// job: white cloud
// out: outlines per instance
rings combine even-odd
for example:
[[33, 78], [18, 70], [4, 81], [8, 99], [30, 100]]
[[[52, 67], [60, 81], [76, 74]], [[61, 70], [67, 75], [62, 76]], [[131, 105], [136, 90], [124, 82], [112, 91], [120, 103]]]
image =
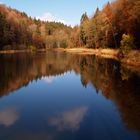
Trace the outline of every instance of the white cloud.
[[43, 77], [42, 80], [48, 84], [54, 83], [52, 82], [56, 79], [55, 78], [54, 76], [51, 76], [47, 77]]
[[16, 110], [15, 108], [6, 108], [2, 110], [0, 110], [0, 125], [3, 125], [7, 127], [12, 125], [18, 120], [19, 116], [19, 115]]
[[57, 129], [57, 130], [61, 131], [66, 130], [78, 130], [80, 126], [80, 124], [83, 120], [88, 110], [88, 108], [83, 106], [83, 107], [74, 108], [71, 110], [64, 112], [63, 112], [56, 116], [51, 118], [49, 121], [49, 124], [56, 127]]
[[38, 19], [42, 20], [43, 21], [47, 21], [51, 22], [55, 21], [56, 22], [60, 22], [68, 25], [68, 23], [64, 20], [59, 18], [51, 13], [47, 12], [45, 13], [41, 16], [35, 17]]

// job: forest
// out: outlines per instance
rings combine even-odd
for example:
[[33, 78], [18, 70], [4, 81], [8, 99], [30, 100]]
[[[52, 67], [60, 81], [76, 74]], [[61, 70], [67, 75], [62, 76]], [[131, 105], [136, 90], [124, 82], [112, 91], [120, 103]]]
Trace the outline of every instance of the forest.
[[85, 12], [81, 18], [81, 23], [79, 29], [77, 29], [78, 35], [80, 38], [80, 44], [87, 47], [94, 48], [118, 48], [126, 46], [127, 47], [136, 48], [140, 48], [140, 42], [139, 38], [140, 28], [140, 1], [138, 0], [117, 0], [111, 3], [107, 3], [102, 10], [99, 10], [99, 8], [97, 8], [95, 13], [90, 19]]
[[52, 48], [69, 48], [76, 47], [99, 48], [113, 48], [115, 49], [120, 48], [124, 50], [135, 49], [140, 49], [140, 41], [139, 37], [140, 29], [140, 0], [117, 0], [112, 2], [108, 2], [101, 11], [98, 7], [95, 12], [92, 16], [88, 16], [86, 12], [81, 16], [80, 25], [73, 27], [68, 26], [61, 23], [53, 22], [47, 22], [39, 20], [38, 19], [29, 17], [26, 13], [20, 12], [16, 10], [1, 4], [0, 7], [0, 50], [19, 49], [29, 49]]
[[56, 42], [59, 42], [61, 47], [65, 46], [66, 43], [64, 39], [68, 38], [69, 33], [71, 29], [71, 27], [69, 27], [61, 23], [51, 22], [45, 22], [35, 18], [28, 17], [28, 15], [24, 12], [20, 12], [14, 9], [7, 7], [4, 5], [0, 5], [0, 50], [19, 49], [21, 50], [26, 49], [39, 49], [47, 47], [46, 46], [51, 47], [49, 46], [58, 47], [54, 45], [56, 45]]

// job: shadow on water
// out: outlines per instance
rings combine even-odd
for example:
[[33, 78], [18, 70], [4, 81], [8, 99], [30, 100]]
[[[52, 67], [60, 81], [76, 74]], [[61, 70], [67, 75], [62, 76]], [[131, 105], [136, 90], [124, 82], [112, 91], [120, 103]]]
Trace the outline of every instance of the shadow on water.
[[[57, 76], [63, 75], [65, 73], [70, 71], [74, 71], [78, 75], [80, 75], [81, 83], [85, 89], [89, 85], [96, 89], [97, 95], [100, 91], [106, 99], [113, 101], [120, 113], [122, 119], [126, 127], [130, 130], [140, 134], [140, 73], [134, 72], [127, 68], [123, 66], [121, 66], [119, 62], [109, 59], [104, 59], [99, 57], [84, 55], [74, 55], [65, 53], [51, 52], [41, 53], [35, 54], [25, 53], [10, 55], [0, 55], [0, 94], [1, 98], [10, 95], [15, 91], [23, 87], [27, 87], [31, 81], [38, 81], [44, 77]], [[50, 122], [53, 126], [60, 124], [64, 124], [57, 128], [61, 130], [66, 127], [69, 122], [71, 127], [78, 128], [78, 122], [76, 119], [77, 116], [75, 116], [76, 123], [69, 120], [64, 120], [67, 122], [66, 125], [63, 121], [67, 115], [71, 115], [71, 113], [79, 111], [79, 115], [80, 115], [82, 120], [82, 114], [86, 113], [88, 109], [84, 107], [82, 108], [77, 108], [73, 110], [61, 114], [61, 115], [51, 119]], [[12, 108], [5, 112], [6, 116], [10, 112], [14, 113], [12, 120], [8, 120], [8, 123], [2, 122], [2, 124], [10, 125], [16, 120], [18, 119], [17, 114], [15, 109]]]

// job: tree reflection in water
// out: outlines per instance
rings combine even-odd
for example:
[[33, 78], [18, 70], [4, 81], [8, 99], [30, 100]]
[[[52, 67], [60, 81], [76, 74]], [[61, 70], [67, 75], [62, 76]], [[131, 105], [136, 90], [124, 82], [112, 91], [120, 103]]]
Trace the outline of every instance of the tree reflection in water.
[[[51, 52], [33, 54], [29, 53], [23, 53], [11, 55], [0, 55], [0, 96], [2, 97], [24, 86], [28, 85], [30, 81], [37, 80], [43, 78], [47, 82], [51, 84], [55, 78], [55, 76], [64, 74], [66, 72], [73, 70], [75, 73], [80, 75], [82, 84], [85, 88], [89, 84], [93, 84], [91, 85], [95, 88], [98, 94], [99, 89], [106, 98], [111, 100], [115, 103], [121, 114], [123, 121], [128, 128], [134, 130], [140, 134], [140, 74], [136, 72], [131, 71], [131, 70], [121, 66], [119, 62], [109, 59], [105, 59], [98, 57], [87, 55], [75, 55], [64, 53], [49, 51]], [[64, 118], [71, 112], [61, 113], [61, 119], [57, 118], [52, 118], [49, 123], [53, 125], [58, 125], [58, 130], [59, 129], [63, 129], [63, 127], [68, 127], [70, 120], [71, 126], [69, 127], [73, 127], [71, 120]], [[10, 120], [9, 123], [5, 123], [5, 121], [2, 121], [0, 116], [0, 123], [8, 126], [13, 123]], [[80, 110], [86, 113], [86, 108]], [[15, 117], [13, 122], [17, 120], [17, 117]], [[59, 127], [62, 122], [64, 126]], [[78, 128], [78, 124], [74, 127]]]

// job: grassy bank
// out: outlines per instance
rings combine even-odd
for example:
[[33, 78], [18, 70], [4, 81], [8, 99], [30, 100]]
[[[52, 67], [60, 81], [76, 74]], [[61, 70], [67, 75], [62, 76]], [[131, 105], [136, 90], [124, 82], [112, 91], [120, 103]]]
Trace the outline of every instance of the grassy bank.
[[120, 61], [123, 63], [133, 66], [133, 65], [139, 67], [139, 71], [140, 69], [140, 50], [133, 50], [129, 52], [128, 55], [127, 55]]
[[[80, 48], [68, 48], [66, 49], [60, 48], [56, 49], [52, 49], [52, 50], [65, 52], [77, 54], [86, 55], [95, 55], [101, 57], [114, 59], [120, 61], [124, 64], [131, 66], [134, 66], [140, 69], [140, 50], [131, 50], [127, 55], [122, 58], [118, 57], [121, 55], [119, 54], [120, 50], [118, 49], [96, 49]], [[0, 54], [10, 54], [17, 53], [30, 52], [34, 52], [31, 50], [2, 50], [4, 51], [0, 51]], [[43, 52], [48, 51], [45, 49], [37, 49], [36, 52]], [[49, 50], [51, 49], [47, 49]]]
[[118, 59], [119, 50], [109, 49], [94, 49], [80, 48], [76, 49], [78, 48], [74, 48], [70, 49], [67, 49], [64, 51], [72, 53], [78, 53], [84, 55], [88, 55], [86, 54], [90, 55], [94, 55], [103, 57], [108, 58]]
[[96, 49], [80, 48], [72, 48], [68, 49], [57, 49], [57, 51], [64, 51], [66, 52], [79, 54], [84, 55], [95, 55], [101, 57], [115, 59], [122, 62], [124, 64], [126, 64], [132, 66], [140, 67], [140, 50], [131, 50], [127, 55], [122, 58], [118, 57], [121, 55], [119, 54], [120, 50], [118, 49]]
[[45, 49], [38, 49], [34, 50], [28, 49], [24, 49], [26, 50], [4, 50], [0, 51], [0, 54], [11, 54], [18, 53], [31, 52], [43, 52], [47, 50]]

